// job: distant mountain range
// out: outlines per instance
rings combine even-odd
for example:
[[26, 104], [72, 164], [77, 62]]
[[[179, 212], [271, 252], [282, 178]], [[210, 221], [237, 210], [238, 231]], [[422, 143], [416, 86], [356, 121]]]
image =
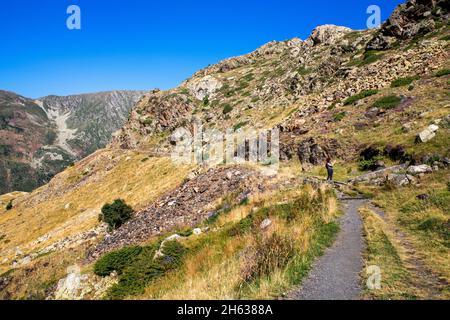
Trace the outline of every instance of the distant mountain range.
[[53, 176], [61, 171], [73, 162], [86, 156], [105, 146], [115, 131], [122, 127], [128, 116], [131, 109], [145, 92], [141, 91], [115, 91], [66, 96], [48, 96], [36, 100], [24, 97], [14, 93], [0, 90], [0, 194], [15, 191], [30, 191], [50, 181]]

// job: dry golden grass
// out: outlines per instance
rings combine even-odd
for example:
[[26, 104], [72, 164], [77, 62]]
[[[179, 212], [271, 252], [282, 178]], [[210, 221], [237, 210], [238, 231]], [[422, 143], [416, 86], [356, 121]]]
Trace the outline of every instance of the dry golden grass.
[[[252, 252], [260, 238], [268, 239], [275, 235], [280, 235], [291, 240], [297, 254], [303, 254], [309, 250], [312, 238], [317, 231], [317, 217], [312, 214], [303, 214], [294, 222], [289, 222], [275, 215], [270, 217], [272, 224], [268, 229], [261, 233], [250, 233], [233, 237], [221, 232], [223, 228], [240, 221], [251, 213], [254, 207], [261, 208], [289, 202], [301, 195], [306, 193], [310, 197], [317, 196], [318, 191], [308, 186], [301, 189], [280, 190], [257, 195], [249, 199], [249, 203], [238, 207], [221, 216], [212, 227], [214, 231], [202, 236], [188, 240], [185, 244], [188, 248], [196, 248], [199, 244], [201, 248], [189, 254], [183, 265], [182, 269], [165, 276], [148, 286], [144, 294], [137, 298], [142, 299], [175, 299], [179, 300], [192, 299], [208, 300], [213, 299], [269, 299], [279, 296], [292, 286], [292, 277], [287, 270], [274, 268], [268, 276], [264, 276], [256, 282], [247, 282], [244, 270], [252, 263]], [[336, 202], [326, 198], [326, 209], [319, 215], [326, 221], [331, 221], [337, 216], [337, 209]]]
[[[10, 262], [14, 256], [16, 247], [20, 247], [24, 253], [35, 251], [64, 238], [89, 230], [98, 224], [98, 215], [102, 206], [106, 203], [118, 198], [122, 198], [136, 210], [142, 209], [161, 195], [179, 185], [183, 180], [191, 168], [187, 166], [181, 167], [175, 167], [169, 158], [147, 158], [142, 154], [134, 152], [123, 152], [104, 150], [95, 155], [102, 160], [93, 168], [90, 160], [86, 160], [60, 174], [48, 185], [41, 188], [28, 196], [26, 200], [15, 205], [13, 209], [0, 215], [0, 233], [5, 235], [4, 240], [0, 242], [0, 250], [3, 259], [8, 258]], [[90, 171], [89, 175], [81, 184], [76, 181], [88, 167]], [[50, 238], [38, 244], [33, 241], [47, 234]], [[112, 163], [116, 164], [108, 170], [104, 169]], [[6, 270], [9, 265], [1, 265]], [[110, 162], [114, 153], [116, 156]], [[55, 189], [53, 196], [51, 188]], [[73, 186], [74, 181], [79, 185]]]

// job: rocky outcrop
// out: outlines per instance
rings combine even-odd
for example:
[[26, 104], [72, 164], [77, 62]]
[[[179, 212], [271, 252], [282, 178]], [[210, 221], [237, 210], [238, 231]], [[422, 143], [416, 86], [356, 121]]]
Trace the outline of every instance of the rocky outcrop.
[[340, 146], [337, 140], [332, 139], [324, 141], [320, 143], [313, 138], [309, 138], [299, 143], [297, 150], [297, 154], [299, 159], [302, 164], [324, 165], [328, 157], [334, 158], [338, 157]]
[[412, 38], [418, 35], [423, 35], [433, 31], [436, 27], [436, 20], [441, 19], [449, 21], [448, 9], [449, 11], [449, 2], [446, 0], [409, 0], [408, 2], [397, 7], [387, 21], [382, 25], [381, 29], [367, 45], [367, 49], [378, 50], [383, 50], [389, 48], [399, 39], [403, 40]]
[[118, 278], [116, 273], [113, 273], [109, 276], [101, 278], [92, 274], [82, 274], [78, 266], [74, 266], [68, 269], [68, 275], [59, 281], [55, 290], [47, 299], [50, 300], [81, 300], [89, 298], [94, 300], [103, 298], [109, 288], [118, 282]]
[[348, 33], [352, 31], [352, 29], [345, 27], [333, 25], [322, 25], [313, 30], [312, 34], [310, 36], [306, 41], [309, 45], [326, 44], [333, 44], [337, 43], [340, 39]]
[[204, 76], [206, 77], [190, 82], [188, 85], [191, 94], [199, 100], [203, 100], [207, 97], [209, 98], [213, 98], [216, 91], [222, 87], [222, 83], [214, 77], [210, 76]]

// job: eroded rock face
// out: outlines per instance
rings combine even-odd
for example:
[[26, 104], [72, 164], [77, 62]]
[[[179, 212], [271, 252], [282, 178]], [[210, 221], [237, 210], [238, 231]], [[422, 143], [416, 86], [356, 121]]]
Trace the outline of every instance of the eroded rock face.
[[331, 44], [335, 43], [346, 34], [352, 31], [352, 29], [345, 27], [333, 25], [323, 25], [315, 28], [307, 41], [308, 42], [313, 45], [322, 44]]
[[395, 9], [393, 13], [390, 17], [383, 25], [381, 29], [368, 44], [366, 48], [373, 50], [382, 50], [390, 48], [392, 44], [396, 42], [397, 39], [409, 39], [419, 35], [425, 34], [432, 31], [436, 28], [435, 17], [442, 17], [448, 21], [448, 15], [445, 14], [449, 7], [449, 1], [445, 0], [411, 0], [406, 3], [401, 5]]
[[327, 158], [330, 157], [334, 158], [338, 155], [338, 151], [340, 146], [337, 140], [332, 139], [319, 143], [314, 138], [310, 138], [303, 141], [298, 145], [297, 154], [301, 163], [306, 164], [318, 165], [325, 164]]
[[216, 92], [218, 90], [222, 87], [222, 83], [218, 80], [215, 78], [211, 76], [206, 76], [203, 78], [189, 83], [188, 87], [190, 91], [190, 93], [194, 96], [199, 100], [202, 100], [207, 97], [212, 98]]

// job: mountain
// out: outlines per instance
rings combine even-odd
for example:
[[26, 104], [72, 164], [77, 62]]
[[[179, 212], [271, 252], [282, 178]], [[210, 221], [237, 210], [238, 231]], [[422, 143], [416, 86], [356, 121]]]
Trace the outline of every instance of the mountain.
[[[306, 40], [273, 41], [245, 55], [224, 60], [199, 71], [175, 88], [165, 91], [154, 90], [145, 94], [132, 109], [129, 117], [107, 146], [82, 159], [55, 176], [49, 183], [29, 194], [11, 193], [0, 197], [0, 290], [2, 299], [268, 299], [303, 296], [298, 284], [308, 283], [308, 274], [312, 275], [312, 288], [322, 289], [322, 298], [332, 294], [342, 299], [448, 299], [450, 283], [449, 235], [450, 171], [450, 10], [448, 1], [411, 0], [399, 6], [379, 29], [357, 30], [332, 25], [318, 26]], [[230, 134], [254, 130], [279, 130], [280, 161], [278, 171], [272, 170], [273, 159], [260, 163], [179, 163], [169, 156], [181, 145], [180, 126], [188, 133], [203, 133], [204, 141], [193, 141], [205, 155], [211, 146], [224, 143], [206, 135], [208, 129]], [[114, 229], [99, 221], [98, 217], [124, 203], [134, 209], [130, 220]], [[336, 183], [325, 182], [327, 157], [333, 157]], [[249, 159], [253, 138], [230, 151], [232, 159], [242, 149]], [[365, 284], [378, 279], [381, 271], [382, 284], [368, 288]], [[272, 132], [268, 144], [278, 146]], [[45, 119], [44, 113], [35, 108], [38, 117]], [[77, 147], [69, 141], [70, 151]]]
[[109, 141], [113, 132], [119, 129], [126, 120], [130, 110], [144, 93], [140, 91], [117, 91], [78, 95], [64, 97], [50, 96], [35, 100], [23, 97], [8, 91], [0, 91], [0, 148], [2, 156], [0, 160], [0, 194], [15, 191], [30, 191], [48, 182], [56, 174], [75, 161], [84, 157], [105, 146]]

